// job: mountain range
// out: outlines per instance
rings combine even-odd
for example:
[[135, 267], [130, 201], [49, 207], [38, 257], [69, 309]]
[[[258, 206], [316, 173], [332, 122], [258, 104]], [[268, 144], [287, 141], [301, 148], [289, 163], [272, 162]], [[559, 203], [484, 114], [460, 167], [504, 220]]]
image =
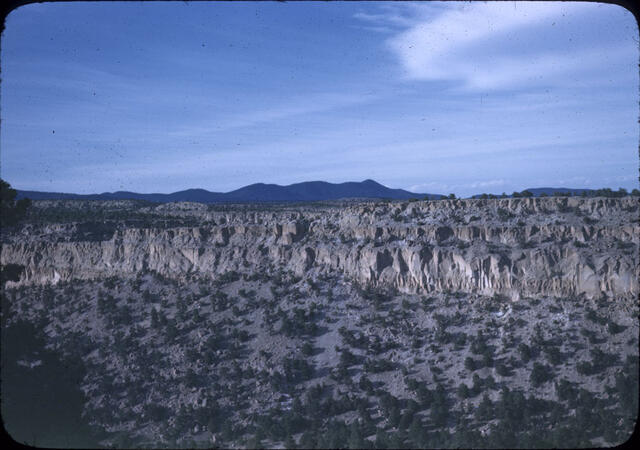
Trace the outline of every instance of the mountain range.
[[348, 182], [336, 184], [322, 181], [303, 182], [284, 186], [273, 184], [256, 183], [225, 193], [208, 191], [204, 189], [190, 189], [167, 194], [157, 193], [151, 193], [147, 194], [123, 191], [94, 194], [80, 194], [17, 190], [17, 198], [29, 198], [33, 200], [60, 199], [109, 200], [136, 199], [162, 203], [183, 201], [207, 203], [251, 203], [274, 202], [298, 202], [332, 200], [355, 198], [388, 199], [399, 200], [433, 198], [441, 198], [439, 194], [429, 194], [415, 193], [400, 189], [391, 189], [369, 179], [361, 182]]
[[[141, 200], [162, 203], [186, 201], [204, 203], [247, 203], [323, 201], [354, 198], [403, 200], [414, 199], [440, 199], [442, 194], [416, 193], [400, 189], [392, 189], [382, 185], [370, 179], [360, 182], [331, 183], [322, 181], [302, 182], [284, 186], [273, 184], [256, 183], [228, 192], [213, 192], [203, 189], [189, 189], [168, 194], [158, 193], [139, 193], [126, 191], [108, 192], [97, 194], [82, 194], [18, 190], [17, 198], [29, 198], [33, 200], [74, 199], [89, 200], [121, 200], [128, 199]], [[528, 190], [536, 197], [545, 194], [551, 196], [555, 192], [566, 193], [570, 192], [574, 195], [580, 195], [583, 191], [590, 192], [590, 189], [559, 188], [532, 188]], [[481, 195], [475, 195], [470, 198], [476, 198]]]

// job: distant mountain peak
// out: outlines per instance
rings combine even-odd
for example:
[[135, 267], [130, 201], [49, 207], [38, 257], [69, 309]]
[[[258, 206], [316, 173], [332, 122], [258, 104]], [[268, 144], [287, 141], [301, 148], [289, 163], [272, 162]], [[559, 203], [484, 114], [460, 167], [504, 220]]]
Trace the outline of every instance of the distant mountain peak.
[[198, 188], [194, 188], [168, 194], [162, 194], [156, 193], [148, 194], [120, 191], [118, 192], [86, 195], [29, 191], [18, 191], [19, 198], [27, 197], [34, 200], [45, 199], [70, 199], [103, 200], [133, 199], [164, 203], [168, 202], [185, 201], [208, 203], [244, 203], [321, 201], [354, 198], [388, 199], [403, 200], [428, 197], [439, 198], [439, 195], [415, 193], [400, 189], [391, 189], [371, 179], [367, 179], [361, 182], [332, 183], [324, 181], [314, 181], [302, 182], [283, 186], [275, 184], [254, 183], [226, 193], [212, 192]]

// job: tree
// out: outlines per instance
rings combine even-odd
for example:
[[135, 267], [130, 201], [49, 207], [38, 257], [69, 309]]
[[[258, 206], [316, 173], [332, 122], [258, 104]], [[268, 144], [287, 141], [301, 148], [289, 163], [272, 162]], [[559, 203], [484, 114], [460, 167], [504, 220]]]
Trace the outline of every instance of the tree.
[[389, 413], [388, 420], [388, 424], [393, 428], [397, 427], [399, 423], [401, 418], [400, 413], [400, 411], [398, 407], [394, 405], [391, 409]]
[[438, 384], [433, 395], [433, 400], [431, 408], [431, 418], [434, 424], [438, 427], [442, 427], [446, 424], [449, 414], [448, 402], [446, 392], [442, 384]]
[[[11, 188], [10, 184], [0, 178], [0, 227], [11, 226], [17, 224], [24, 216], [31, 203], [31, 199], [22, 199], [15, 203], [15, 198], [17, 194], [15, 190]], [[0, 265], [0, 288], [4, 287], [6, 281], [18, 281], [25, 266], [14, 264], [8, 264], [6, 265]]]
[[492, 417], [493, 407], [493, 403], [486, 392], [483, 396], [482, 400], [478, 406], [476, 410], [475, 415], [477, 420], [490, 420]]
[[470, 371], [472, 372], [476, 370], [476, 364], [474, 359], [470, 357], [466, 357], [464, 363], [465, 368]]
[[359, 382], [359, 388], [364, 391], [368, 393], [373, 393], [373, 383], [363, 374], [360, 379]]
[[411, 424], [409, 428], [409, 439], [414, 443], [416, 447], [422, 447], [422, 443], [424, 440], [424, 431], [422, 421], [418, 415], [414, 415]]
[[483, 363], [485, 367], [492, 367], [493, 365], [493, 355], [490, 348], [488, 346], [483, 355]]
[[378, 428], [376, 432], [375, 444], [375, 448], [377, 449], [381, 449], [388, 448], [388, 440], [387, 433], [385, 433], [382, 429]]
[[314, 448], [316, 443], [316, 440], [314, 435], [308, 430], [301, 435], [299, 446], [302, 448]]
[[552, 372], [549, 366], [536, 362], [535, 361], [532, 371], [530, 375], [530, 380], [535, 387], [537, 387], [545, 383], [553, 378]]
[[28, 209], [31, 205], [31, 199], [26, 198], [16, 201], [17, 191], [11, 188], [10, 184], [1, 179], [0, 180], [0, 226], [4, 227], [16, 225], [19, 221], [23, 219]]
[[522, 360], [525, 364], [529, 362], [532, 358], [534, 356], [532, 350], [528, 345], [524, 343], [520, 343], [518, 347], [518, 350], [521, 356]]
[[306, 341], [303, 345], [301, 349], [303, 355], [307, 356], [311, 356], [313, 354], [314, 348], [313, 350], [313, 346], [310, 342]]
[[454, 193], [450, 193], [448, 196], [448, 199], [456, 199], [456, 197]]
[[295, 449], [296, 447], [296, 443], [292, 436], [293, 435], [288, 435], [285, 441], [284, 442], [284, 448], [287, 449]]
[[348, 441], [348, 448], [357, 449], [363, 448], [365, 443], [359, 426], [357, 421], [353, 421], [350, 427], [350, 433]]
[[459, 388], [458, 386], [457, 392], [458, 396], [462, 399], [464, 399], [468, 398], [470, 394], [468, 386], [464, 383], [460, 383]]
[[13, 282], [19, 281], [20, 276], [23, 270], [24, 270], [24, 266], [15, 264], [8, 264], [6, 265], [0, 266], [0, 289], [4, 286], [7, 281], [15, 281]]
[[399, 424], [398, 423], [398, 428], [402, 430], [405, 430], [410, 426], [414, 416], [414, 412], [411, 408], [407, 408], [403, 414], [402, 415]]
[[247, 444], [247, 448], [253, 448], [257, 449], [262, 448], [264, 447], [262, 443], [263, 437], [263, 433], [262, 428], [258, 428], [255, 433], [249, 440]]

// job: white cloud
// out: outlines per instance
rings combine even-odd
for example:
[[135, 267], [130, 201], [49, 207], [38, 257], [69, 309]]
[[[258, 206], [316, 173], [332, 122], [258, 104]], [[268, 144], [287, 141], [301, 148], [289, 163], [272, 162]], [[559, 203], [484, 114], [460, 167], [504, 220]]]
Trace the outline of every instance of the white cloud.
[[[454, 2], [435, 10], [431, 7], [428, 15], [416, 13], [418, 20], [387, 40], [385, 45], [397, 58], [403, 70], [403, 77], [408, 80], [439, 80], [458, 81], [460, 88], [467, 90], [490, 90], [536, 84], [550, 84], [570, 74], [582, 72], [602, 66], [602, 61], [637, 60], [637, 48], [632, 45], [587, 47], [588, 43], [582, 43], [583, 47], [577, 47], [575, 42], [564, 48], [543, 39], [550, 26], [567, 27], [569, 17], [576, 17], [582, 13], [591, 11], [600, 6], [576, 2], [518, 2], [462, 3]], [[512, 39], [524, 32], [533, 30], [531, 41]], [[390, 23], [398, 25], [395, 13], [389, 13]], [[380, 25], [385, 24], [375, 14], [374, 17]]]
[[444, 191], [450, 188], [450, 186], [446, 184], [437, 182], [428, 182], [424, 183], [415, 184], [406, 188], [407, 191], [418, 193], [424, 193], [439, 192]]
[[436, 193], [465, 192], [463, 193], [473, 192], [486, 188], [493, 188], [507, 184], [504, 179], [493, 179], [491, 180], [485, 180], [468, 183], [447, 183], [434, 181], [416, 184], [407, 188], [408, 191], [418, 193]]
[[389, 13], [374, 14], [361, 12], [354, 14], [353, 18], [374, 24], [390, 26], [396, 26], [407, 27], [417, 25], [417, 19], [415, 18], [405, 16], [396, 11]]
[[488, 187], [497, 186], [501, 186], [505, 184], [505, 180], [503, 179], [497, 179], [493, 180], [488, 180], [476, 182], [469, 184], [468, 186], [472, 188]]
[[536, 23], [557, 15], [563, 6], [557, 2], [528, 2], [524, 5], [502, 2], [490, 2], [492, 3], [455, 4], [437, 17], [420, 23], [399, 34], [388, 42], [391, 49], [398, 54], [412, 78], [441, 78], [447, 69], [437, 64], [442, 58], [448, 58], [452, 52], [457, 52], [481, 40], [522, 26]]
[[577, 79], [571, 79], [571, 74], [580, 74], [580, 80], [583, 84], [587, 79], [588, 72], [600, 68], [607, 62], [626, 59], [630, 61], [634, 50], [629, 46], [621, 47], [602, 47], [591, 49], [586, 49], [575, 52], [547, 52], [529, 56], [512, 56], [497, 58], [493, 61], [475, 65], [473, 70], [466, 64], [459, 64], [452, 72], [458, 78], [465, 79], [465, 89], [490, 90], [519, 86], [525, 84], [529, 86], [536, 84], [569, 84], [576, 86]]
[[385, 26], [353, 26], [353, 28], [355, 28], [374, 32], [379, 33], [389, 34], [395, 32], [395, 30], [389, 27]]

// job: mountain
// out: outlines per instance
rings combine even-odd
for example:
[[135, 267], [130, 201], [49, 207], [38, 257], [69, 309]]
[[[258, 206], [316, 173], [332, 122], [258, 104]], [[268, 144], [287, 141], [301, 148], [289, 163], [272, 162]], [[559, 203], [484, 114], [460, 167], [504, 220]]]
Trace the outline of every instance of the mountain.
[[142, 200], [163, 203], [170, 202], [185, 201], [207, 203], [245, 203], [319, 201], [352, 198], [370, 198], [402, 200], [417, 198], [440, 198], [439, 194], [423, 194], [410, 192], [405, 190], [388, 188], [372, 180], [368, 179], [361, 182], [348, 182], [336, 184], [320, 181], [303, 182], [285, 186], [260, 183], [250, 185], [226, 193], [212, 192], [202, 189], [190, 189], [168, 194], [154, 193], [146, 194], [124, 191], [96, 194], [78, 194], [17, 190], [17, 199], [28, 197], [34, 200], [59, 199], [107, 200], [120, 200], [127, 199]]

